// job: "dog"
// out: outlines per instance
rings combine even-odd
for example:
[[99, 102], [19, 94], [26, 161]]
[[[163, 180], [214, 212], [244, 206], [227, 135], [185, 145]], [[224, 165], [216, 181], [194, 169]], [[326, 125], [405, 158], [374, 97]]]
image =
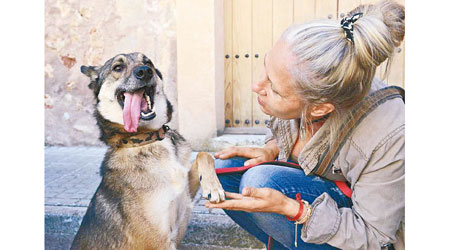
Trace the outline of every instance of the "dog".
[[110, 59], [102, 66], [81, 66], [81, 72], [90, 78], [89, 88], [93, 91], [96, 100], [95, 115], [100, 131], [100, 138], [108, 147], [100, 169], [102, 180], [92, 199], [70, 249], [98, 249], [177, 249], [186, 231], [192, 208], [192, 200], [201, 185], [203, 192], [202, 196], [213, 202], [225, 201], [224, 191], [215, 173], [213, 158], [208, 153], [200, 152], [191, 166], [190, 161], [191, 149], [185, 139], [176, 131], [169, 128], [166, 124], [171, 120], [173, 109], [163, 90], [163, 76], [148, 57], [141, 53], [136, 52], [128, 54], [120, 54]]

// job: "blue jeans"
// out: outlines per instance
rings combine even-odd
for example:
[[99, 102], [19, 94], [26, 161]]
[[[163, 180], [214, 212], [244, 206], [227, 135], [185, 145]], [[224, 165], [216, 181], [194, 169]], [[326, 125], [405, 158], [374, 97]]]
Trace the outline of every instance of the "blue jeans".
[[[351, 199], [345, 196], [337, 187], [334, 182], [315, 176], [306, 176], [303, 170], [294, 168], [271, 165], [262, 165], [251, 168], [244, 173], [232, 173], [219, 175], [219, 179], [225, 191], [230, 192], [241, 193], [243, 188], [248, 187], [268, 187], [279, 191], [291, 198], [295, 199], [296, 194], [300, 193], [303, 200], [307, 200], [310, 204], [325, 191], [337, 202], [338, 207], [352, 207]], [[286, 219], [284, 215], [272, 213], [251, 213], [239, 211], [224, 210], [226, 214], [232, 218], [237, 224], [267, 245], [269, 234], [274, 241], [274, 249], [337, 249], [327, 244], [320, 245], [303, 242], [300, 237], [302, 225], [298, 225], [297, 248], [294, 245], [294, 223]], [[236, 157], [225, 160], [216, 159], [215, 164], [216, 168], [226, 168], [243, 166], [247, 158], [239, 157]]]

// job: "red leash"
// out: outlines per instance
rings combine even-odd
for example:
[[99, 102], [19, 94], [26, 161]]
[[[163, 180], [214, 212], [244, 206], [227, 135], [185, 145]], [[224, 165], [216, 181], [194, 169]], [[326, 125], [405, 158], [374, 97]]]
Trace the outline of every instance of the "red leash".
[[352, 194], [352, 191], [345, 181], [334, 181], [336, 185], [341, 191], [341, 192], [349, 198], [351, 198]]

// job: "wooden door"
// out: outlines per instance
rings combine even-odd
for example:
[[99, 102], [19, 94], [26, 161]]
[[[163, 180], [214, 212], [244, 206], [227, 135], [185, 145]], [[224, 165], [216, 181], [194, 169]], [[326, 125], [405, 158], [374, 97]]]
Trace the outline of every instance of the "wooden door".
[[[264, 127], [268, 120], [268, 116], [261, 111], [256, 99], [256, 94], [251, 92], [251, 84], [258, 79], [263, 66], [264, 54], [269, 51], [285, 29], [293, 23], [301, 23], [321, 18], [336, 19], [341, 19], [346, 13], [360, 4], [364, 4], [378, 2], [373, 0], [240, 0], [224, 0], [225, 50], [225, 110], [226, 128], [259, 128]], [[390, 73], [385, 80], [391, 85], [396, 85], [404, 87], [404, 42], [395, 51], [391, 67]], [[381, 78], [387, 63], [383, 63], [377, 71], [377, 77]], [[399, 3], [404, 4], [404, 0], [398, 0]]]

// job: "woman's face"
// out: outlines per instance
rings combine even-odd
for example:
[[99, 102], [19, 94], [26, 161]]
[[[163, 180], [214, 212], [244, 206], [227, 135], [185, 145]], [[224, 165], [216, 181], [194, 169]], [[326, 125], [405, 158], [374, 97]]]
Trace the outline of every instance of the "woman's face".
[[262, 111], [266, 114], [274, 116], [283, 119], [292, 119], [299, 118], [303, 107], [303, 103], [298, 93], [294, 88], [294, 81], [288, 69], [288, 65], [293, 62], [293, 58], [288, 49], [284, 41], [278, 40], [272, 49], [266, 55], [264, 59], [264, 67], [261, 73], [260, 79], [253, 83], [252, 87], [252, 91], [258, 94], [258, 102]]

